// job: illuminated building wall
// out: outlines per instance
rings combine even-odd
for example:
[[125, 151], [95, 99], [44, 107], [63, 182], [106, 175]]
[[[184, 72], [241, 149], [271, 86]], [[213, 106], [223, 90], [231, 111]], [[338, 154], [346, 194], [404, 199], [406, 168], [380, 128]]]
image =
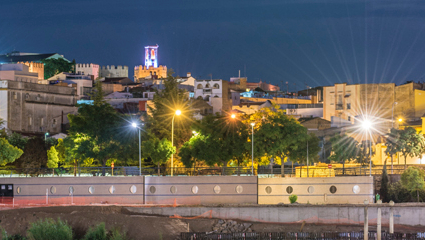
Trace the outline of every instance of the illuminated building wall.
[[87, 75], [93, 75], [95, 80], [99, 77], [99, 68], [100, 68], [98, 64], [88, 63], [90, 64], [82, 63], [77, 63], [76, 66], [75, 72], [78, 74]]
[[29, 67], [29, 72], [36, 73], [38, 74], [38, 79], [40, 80], [44, 80], [44, 64], [42, 63], [30, 62], [26, 61], [28, 62], [18, 62], [18, 64], [23, 64]]
[[158, 79], [162, 79], [167, 78], [167, 67], [165, 66], [160, 65], [160, 66], [156, 68], [152, 68], [152, 67], [148, 69], [147, 67], [140, 65], [139, 66], [135, 66], [134, 70], [135, 78], [135, 82], [140, 82], [139, 78], [140, 79], [153, 79], [151, 78]]

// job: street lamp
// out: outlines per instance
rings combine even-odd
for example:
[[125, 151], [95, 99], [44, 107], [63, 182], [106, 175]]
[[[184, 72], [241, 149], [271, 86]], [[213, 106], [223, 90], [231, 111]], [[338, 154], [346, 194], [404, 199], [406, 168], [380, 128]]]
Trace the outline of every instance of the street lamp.
[[401, 123], [403, 120], [404, 119], [400, 118], [397, 120]]
[[[172, 141], [172, 148], [174, 145], [173, 146], [174, 133], [174, 119], [177, 114], [177, 116], [181, 115], [181, 110], [176, 110], [173, 116], [172, 121], [172, 137], [171, 135]], [[172, 154], [171, 157], [171, 176], [173, 176], [173, 155], [175, 154]]]
[[236, 118], [236, 115], [235, 114], [231, 114], [231, 118], [234, 119]]
[[[372, 122], [370, 120], [366, 119], [365, 119], [362, 124], [363, 127], [366, 132], [366, 135], [370, 135], [370, 130], [372, 126]], [[370, 147], [369, 151], [370, 155], [370, 177], [371, 175], [372, 158], [371, 138], [371, 136], [369, 136]]]
[[45, 143], [47, 139], [47, 136], [49, 136], [49, 133], [47, 131], [45, 134]]
[[252, 175], [254, 175], [254, 160], [253, 162], [254, 158], [254, 129], [255, 123], [253, 122], [251, 123], [252, 129]]
[[132, 124], [131, 124], [133, 128], [138, 128], [139, 140], [139, 176], [141, 176], [141, 130], [140, 126], [139, 128], [137, 124], [133, 122]]

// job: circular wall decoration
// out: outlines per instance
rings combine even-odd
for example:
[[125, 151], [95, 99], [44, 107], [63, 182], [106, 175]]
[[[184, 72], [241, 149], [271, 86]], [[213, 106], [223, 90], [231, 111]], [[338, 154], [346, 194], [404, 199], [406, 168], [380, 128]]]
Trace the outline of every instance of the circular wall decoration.
[[110, 194], [113, 194], [115, 191], [115, 187], [113, 186], [112, 185], [109, 189]]
[[88, 190], [90, 194], [94, 194], [95, 190], [96, 189], [92, 186], [90, 186]]
[[133, 184], [130, 188], [130, 192], [133, 194], [135, 194], [137, 191], [137, 187], [134, 185]]
[[177, 192], [177, 188], [174, 186], [173, 185], [170, 189], [170, 191], [173, 195], [174, 194]]
[[70, 186], [69, 189], [69, 193], [72, 194], [74, 193], [74, 190], [73, 186]]
[[312, 194], [313, 192], [314, 194], [314, 190], [315, 190], [313, 186], [309, 186], [308, 189], [308, 193]]
[[337, 190], [336, 186], [331, 186], [329, 190], [333, 195]]
[[235, 191], [239, 194], [243, 192], [243, 187], [240, 185], [238, 185], [235, 189]]
[[269, 194], [272, 192], [272, 188], [269, 186], [268, 185], [265, 189], [266, 193]]
[[358, 194], [360, 191], [360, 187], [357, 185], [355, 185], [352, 190], [354, 192], [352, 193]]
[[220, 193], [221, 189], [221, 187], [217, 185], [216, 185], [213, 190], [216, 194]]
[[152, 185], [149, 189], [150, 193], [154, 194], [156, 192], [156, 188], [153, 186]]
[[51, 194], [55, 194], [56, 192], [56, 187], [52, 186], [50, 189]]
[[191, 189], [191, 190], [193, 194], [197, 194], [199, 189], [198, 188], [197, 186], [193, 186]]
[[19, 195], [21, 193], [21, 189], [22, 188], [18, 187], [17, 186], [16, 191]]
[[286, 189], [286, 191], [289, 195], [290, 194], [293, 192], [293, 188], [290, 186], [289, 185]]

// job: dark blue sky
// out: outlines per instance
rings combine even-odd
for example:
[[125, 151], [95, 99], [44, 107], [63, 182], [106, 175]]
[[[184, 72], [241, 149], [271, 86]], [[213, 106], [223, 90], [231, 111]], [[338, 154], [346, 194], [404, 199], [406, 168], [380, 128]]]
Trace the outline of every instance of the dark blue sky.
[[338, 82], [358, 83], [363, 82], [394, 82], [399, 84], [409, 80], [420, 81], [425, 75], [425, 2], [421, 0], [372, 0], [368, 1], [356, 0], [211, 0], [167, 0], [161, 1], [120, 0], [0, 0], [0, 54], [15, 50], [25, 52], [57, 52], [82, 63], [94, 62], [103, 65], [129, 65], [131, 77], [135, 66], [143, 63], [143, 46], [159, 44], [159, 62], [173, 68], [179, 76], [191, 71], [195, 77], [208, 78], [210, 73], [215, 78], [227, 79], [238, 75], [238, 70], [251, 81], [261, 80], [275, 84], [288, 81], [292, 91], [295, 85], [299, 91], [306, 82], [309, 86], [328, 85]]

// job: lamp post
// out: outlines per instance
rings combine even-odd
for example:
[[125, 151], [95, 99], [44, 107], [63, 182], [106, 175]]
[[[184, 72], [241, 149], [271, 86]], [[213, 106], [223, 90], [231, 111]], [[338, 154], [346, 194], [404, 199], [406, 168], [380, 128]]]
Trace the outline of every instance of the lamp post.
[[309, 166], [308, 151], [308, 139], [307, 141], [307, 177], [309, 177]]
[[[370, 129], [372, 124], [370, 120], [366, 119], [365, 119], [362, 124], [364, 129], [366, 132], [366, 136], [369, 135], [370, 135], [370, 133], [369, 129]], [[369, 136], [370, 147], [369, 151], [370, 155], [370, 176], [372, 176], [371, 174], [372, 158], [371, 140], [371, 136]], [[367, 138], [366, 139], [367, 141]]]
[[[177, 116], [181, 115], [181, 111], [180, 110], [176, 110], [173, 116], [172, 121], [172, 134], [171, 138], [172, 142], [172, 148], [174, 145], [173, 146], [174, 135], [174, 119], [177, 114]], [[171, 157], [171, 176], [173, 176], [173, 167], [174, 169], [173, 162], [173, 155], [175, 154], [172, 154]]]
[[254, 129], [255, 123], [253, 123], [255, 122], [251, 123], [252, 129], [252, 175], [254, 175], [254, 160], [253, 162], [254, 158]]
[[141, 130], [136, 123], [132, 123], [132, 127], [137, 128], [138, 128], [139, 142], [139, 176], [141, 176]]
[[45, 143], [47, 139], [47, 136], [49, 136], [49, 133], [47, 131], [44, 136], [45, 136]]

